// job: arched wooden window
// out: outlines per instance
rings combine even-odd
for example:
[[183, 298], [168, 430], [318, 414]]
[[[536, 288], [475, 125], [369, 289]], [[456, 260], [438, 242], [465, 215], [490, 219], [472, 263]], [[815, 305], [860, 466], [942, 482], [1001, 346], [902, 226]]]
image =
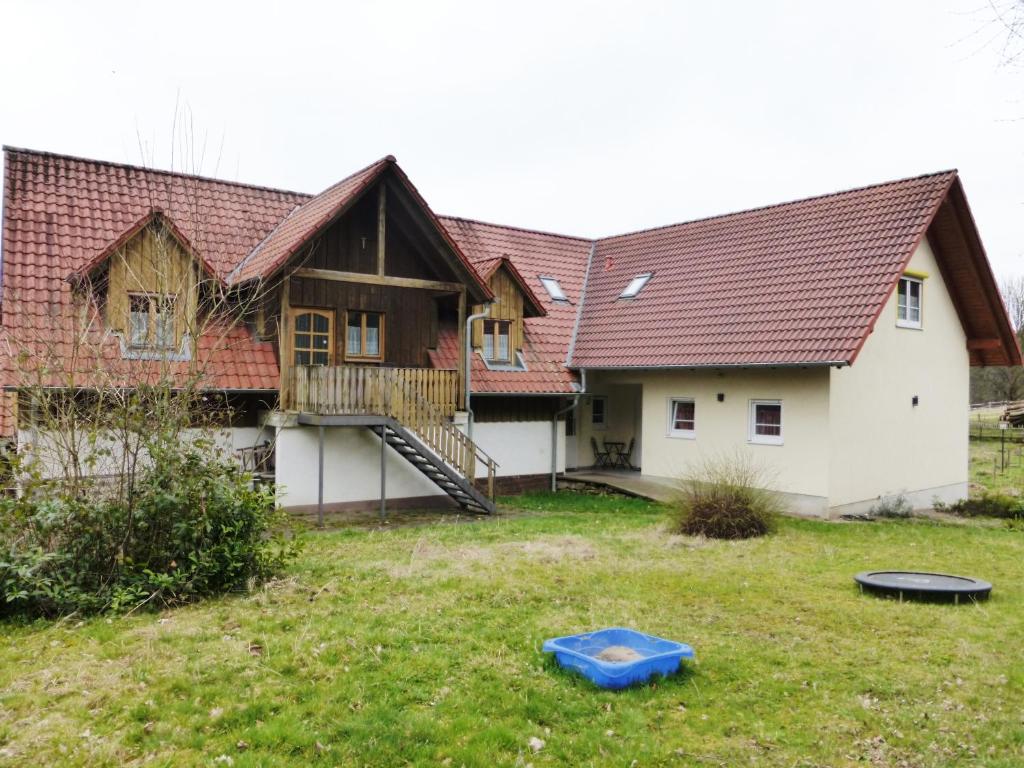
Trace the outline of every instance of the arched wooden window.
[[326, 310], [306, 309], [298, 309], [294, 311], [293, 357], [295, 365], [317, 365], [326, 366], [331, 364], [334, 350], [334, 313]]

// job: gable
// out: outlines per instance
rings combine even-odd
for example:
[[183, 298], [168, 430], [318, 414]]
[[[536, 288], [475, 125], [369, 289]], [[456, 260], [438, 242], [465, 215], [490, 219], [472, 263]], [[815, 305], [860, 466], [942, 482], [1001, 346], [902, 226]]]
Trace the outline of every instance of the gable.
[[[427, 223], [417, 220], [418, 212], [408, 208], [408, 202], [399, 195], [393, 183], [382, 177], [370, 185], [318, 234], [314, 236], [297, 251], [289, 266], [373, 275], [379, 272], [379, 242], [383, 237], [384, 245], [383, 273], [388, 276], [437, 281], [459, 282], [461, 276], [453, 267], [448, 257], [419, 233], [419, 228]], [[382, 231], [379, 218], [383, 207], [384, 226]]]
[[[851, 365], [918, 245], [926, 235], [950, 243], [957, 240], [945, 231], [960, 226], [959, 245], [938, 254], [967, 333], [968, 345], [985, 345], [989, 352], [984, 361], [1020, 361], [1020, 355], [976, 232], [957, 199], [963, 194], [955, 170], [597, 241], [570, 365], [578, 368], [776, 366]], [[637, 275], [654, 274], [635, 299], [621, 299], [622, 291]]]
[[166, 297], [173, 302], [175, 318], [175, 347], [179, 345], [183, 337], [195, 332], [200, 282], [200, 266], [168, 227], [158, 220], [147, 224], [110, 256], [106, 263], [106, 272], [104, 298], [106, 325], [110, 329], [123, 335], [128, 331], [131, 296], [153, 296]]
[[[393, 156], [388, 156], [327, 189], [294, 209], [228, 276], [228, 284], [235, 285], [271, 278], [286, 267], [310, 256], [318, 240], [325, 235], [350, 211], [371, 210], [375, 199], [377, 207], [378, 235], [364, 232], [358, 235], [361, 247], [371, 240], [376, 243], [387, 240], [387, 223], [407, 224], [406, 242], [423, 241], [423, 253], [436, 254], [435, 264], [444, 265], [457, 282], [464, 284], [473, 300], [491, 299], [490, 292], [465, 256], [398, 165]], [[397, 204], [400, 213], [388, 219], [386, 211]], [[379, 252], [376, 272], [382, 275]], [[354, 220], [358, 226], [363, 220], [357, 216]]]

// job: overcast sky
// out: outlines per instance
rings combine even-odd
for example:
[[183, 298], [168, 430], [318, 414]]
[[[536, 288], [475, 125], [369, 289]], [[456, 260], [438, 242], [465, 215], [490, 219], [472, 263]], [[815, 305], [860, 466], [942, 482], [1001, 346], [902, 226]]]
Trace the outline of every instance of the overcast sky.
[[[180, 2], [166, 4], [0, 1], [0, 142], [13, 145], [194, 172], [314, 193], [385, 154], [394, 154], [436, 212], [584, 236], [614, 234], [957, 166], [997, 274], [1024, 273], [1024, 67], [1003, 64], [1003, 36], [987, 0], [648, 2], [593, 3], [505, 2]], [[192, 143], [197, 151], [186, 159], [181, 146]], [[173, 129], [176, 101], [182, 121]]]

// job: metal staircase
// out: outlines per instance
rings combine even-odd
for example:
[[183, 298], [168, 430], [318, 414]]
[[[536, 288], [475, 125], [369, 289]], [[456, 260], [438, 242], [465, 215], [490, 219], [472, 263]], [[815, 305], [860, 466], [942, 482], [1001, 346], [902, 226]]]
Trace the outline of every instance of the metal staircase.
[[470, 477], [464, 476], [450, 467], [409, 430], [393, 419], [388, 419], [386, 423], [367, 427], [407, 460], [414, 467], [430, 480], [465, 510], [477, 514], [490, 514], [496, 512], [496, 506], [492, 500], [478, 490]]
[[[449, 371], [355, 367], [296, 366], [291, 370], [290, 406], [301, 414], [309, 414], [315, 419], [304, 423], [323, 424], [326, 418], [336, 425], [366, 426], [382, 439], [466, 510], [476, 513], [493, 513], [495, 478], [498, 464], [457, 427], [452, 418], [457, 406], [457, 378]], [[479, 490], [475, 483], [478, 466], [486, 472], [486, 493]]]

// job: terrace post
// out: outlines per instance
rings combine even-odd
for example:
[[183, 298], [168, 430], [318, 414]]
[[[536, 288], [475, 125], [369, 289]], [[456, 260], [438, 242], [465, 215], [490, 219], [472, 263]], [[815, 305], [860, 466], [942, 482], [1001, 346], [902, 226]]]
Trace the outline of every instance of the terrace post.
[[324, 481], [324, 440], [325, 428], [322, 424], [318, 426], [318, 527], [323, 529], [324, 525], [323, 497]]
[[381, 430], [380, 470], [380, 517], [382, 521], [386, 518], [386, 471], [387, 425], [383, 424]]

